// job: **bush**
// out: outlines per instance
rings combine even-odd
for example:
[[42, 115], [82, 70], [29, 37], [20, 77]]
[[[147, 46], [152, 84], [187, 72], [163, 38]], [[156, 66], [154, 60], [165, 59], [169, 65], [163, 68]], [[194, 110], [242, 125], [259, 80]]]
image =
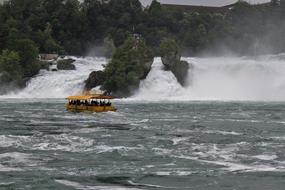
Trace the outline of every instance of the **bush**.
[[19, 61], [20, 61], [20, 57], [19, 57], [18, 53], [17, 53], [13, 51], [4, 50], [0, 56], [0, 94], [6, 93], [11, 89], [19, 87], [22, 83], [22, 79], [23, 75]]
[[74, 64], [71, 64], [76, 61], [72, 59], [63, 59], [65, 60], [61, 60], [57, 61], [57, 68], [60, 70], [75, 70], [76, 68]]
[[123, 45], [118, 48], [115, 52], [111, 60], [106, 67], [105, 72], [106, 80], [103, 86], [103, 89], [106, 90], [116, 96], [129, 96], [138, 88], [140, 80], [145, 78], [150, 71], [153, 60], [153, 56], [150, 50], [146, 45], [143, 39], [134, 37], [130, 37], [125, 41]]

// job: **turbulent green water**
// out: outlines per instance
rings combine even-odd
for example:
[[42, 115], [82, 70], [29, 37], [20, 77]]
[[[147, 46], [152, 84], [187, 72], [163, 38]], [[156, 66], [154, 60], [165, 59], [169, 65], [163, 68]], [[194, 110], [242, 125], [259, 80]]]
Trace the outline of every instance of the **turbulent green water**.
[[90, 190], [121, 189], [196, 189], [200, 190], [247, 189], [266, 190], [285, 189], [285, 103], [230, 103], [206, 102], [138, 103], [127, 101], [116, 102], [119, 111], [115, 113], [87, 114], [76, 114], [65, 111], [62, 100], [0, 100], [0, 189], [86, 189]]

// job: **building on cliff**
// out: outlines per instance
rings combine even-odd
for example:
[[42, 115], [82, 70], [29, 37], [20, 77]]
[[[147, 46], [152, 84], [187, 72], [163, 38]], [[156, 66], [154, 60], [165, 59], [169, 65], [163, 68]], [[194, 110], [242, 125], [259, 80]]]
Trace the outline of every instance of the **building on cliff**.
[[[231, 9], [239, 0], [225, 0], [223, 1], [215, 0], [168, 0], [157, 0], [163, 6], [170, 9], [179, 9], [183, 11], [204, 12], [218, 12], [222, 13], [227, 11]], [[268, 4], [272, 0], [244, 0], [247, 2], [253, 5]], [[150, 5], [149, 4], [153, 1], [151, 0], [140, 0], [144, 6]], [[284, 1], [285, 3], [285, 0], [281, 0], [279, 1]]]

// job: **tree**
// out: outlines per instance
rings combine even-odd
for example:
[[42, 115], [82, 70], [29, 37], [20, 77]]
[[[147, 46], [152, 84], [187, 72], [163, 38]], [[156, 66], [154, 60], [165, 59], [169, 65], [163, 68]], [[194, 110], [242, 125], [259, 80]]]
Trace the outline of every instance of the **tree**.
[[19, 54], [21, 67], [23, 68], [24, 72], [24, 77], [31, 77], [35, 75], [39, 72], [40, 68], [40, 65], [35, 61], [37, 58], [39, 53], [36, 45], [32, 40], [28, 39], [20, 39], [16, 40], [11, 44], [9, 49], [10, 49], [18, 53]]
[[[0, 56], [0, 84], [7, 84], [13, 82], [19, 83], [19, 82], [22, 78], [23, 75], [21, 69], [20, 63], [20, 58], [17, 52], [7, 50], [3, 50], [1, 55]], [[0, 91], [1, 93], [1, 88]]]
[[111, 61], [108, 64], [104, 72], [105, 72], [106, 81], [103, 85], [103, 89], [111, 93], [116, 96], [122, 97], [131, 95], [134, 91], [138, 88], [140, 80], [145, 78], [150, 70], [153, 60], [153, 56], [148, 48], [145, 43], [143, 39], [134, 37], [129, 37], [124, 43], [123, 45], [116, 49]]

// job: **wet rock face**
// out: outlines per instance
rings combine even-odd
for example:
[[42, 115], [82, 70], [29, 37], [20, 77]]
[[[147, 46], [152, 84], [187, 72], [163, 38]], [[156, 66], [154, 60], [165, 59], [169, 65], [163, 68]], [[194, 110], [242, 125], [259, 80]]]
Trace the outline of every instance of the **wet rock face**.
[[183, 86], [187, 86], [187, 82], [186, 82], [188, 75], [188, 71], [190, 67], [189, 63], [186, 61], [176, 60], [162, 59], [163, 65], [165, 66], [165, 70], [170, 71], [174, 74], [178, 82]]
[[163, 55], [162, 54], [161, 60], [162, 58], [163, 66], [164, 64], [166, 70], [171, 70], [172, 67], [173, 69], [180, 60], [181, 58], [181, 56], [178, 51], [172, 51], [174, 52], [169, 52], [169, 54]]
[[190, 66], [188, 62], [184, 61], [181, 61], [181, 55], [179, 51], [179, 48], [175, 41], [170, 39], [166, 39], [168, 40], [165, 40], [161, 43], [160, 50], [162, 62], [165, 67], [165, 70], [171, 71], [175, 76], [176, 77], [178, 82], [183, 86], [185, 86], [187, 85], [186, 80], [188, 76], [188, 70]]
[[57, 61], [57, 69], [60, 70], [76, 70], [76, 68], [74, 64], [72, 63], [76, 61], [72, 59], [63, 59], [65, 60], [61, 60]]
[[88, 91], [89, 91], [94, 88], [98, 86], [104, 85], [103, 84], [106, 79], [105, 74], [103, 71], [94, 71], [91, 73], [90, 74], [88, 78], [85, 82], [85, 90]]
[[173, 73], [177, 79], [178, 82], [183, 86], [187, 86], [187, 79], [188, 75], [189, 63], [186, 61], [180, 61], [176, 62], [171, 68], [170, 66], [170, 69]]

